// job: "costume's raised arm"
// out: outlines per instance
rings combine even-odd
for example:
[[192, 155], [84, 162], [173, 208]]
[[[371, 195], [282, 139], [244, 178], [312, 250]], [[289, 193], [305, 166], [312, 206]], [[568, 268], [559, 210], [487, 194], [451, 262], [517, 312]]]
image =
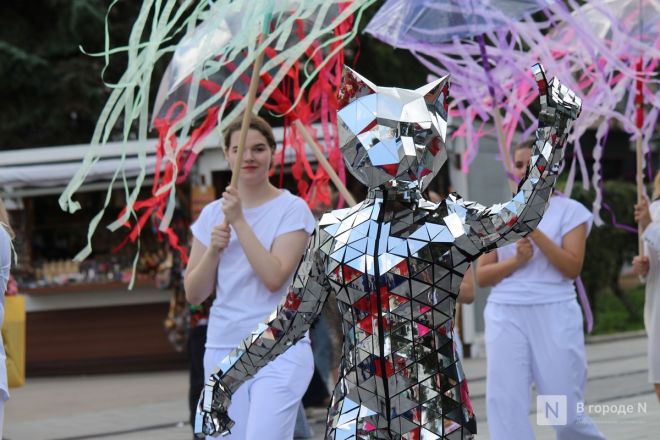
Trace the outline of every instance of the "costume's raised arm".
[[208, 377], [199, 401], [195, 423], [195, 436], [202, 438], [206, 435], [218, 435], [228, 432], [234, 423], [226, 414], [233, 393], [247, 380], [255, 375], [259, 370], [302, 338], [321, 311], [329, 292], [329, 286], [324, 274], [324, 267], [319, 247], [321, 234], [318, 225], [306, 252], [297, 269], [288, 294], [269, 318], [256, 329], [238, 347], [225, 357], [216, 370]]
[[465, 221], [468, 235], [479, 250], [486, 251], [516, 241], [536, 228], [542, 217], [556, 181], [569, 132], [573, 122], [579, 115], [581, 108], [581, 101], [573, 91], [562, 85], [555, 77], [548, 83], [542, 66], [538, 64], [532, 67], [539, 89], [541, 108], [535, 142], [533, 146], [531, 161], [525, 177], [520, 183], [514, 197], [508, 202], [491, 206], [487, 208], [473, 202], [465, 202]]

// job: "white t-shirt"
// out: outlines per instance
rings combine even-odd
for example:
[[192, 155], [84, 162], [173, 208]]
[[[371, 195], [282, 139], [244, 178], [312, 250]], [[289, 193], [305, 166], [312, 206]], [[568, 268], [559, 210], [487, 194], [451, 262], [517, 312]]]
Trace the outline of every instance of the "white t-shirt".
[[[651, 215], [652, 221], [648, 226], [645, 231], [643, 235], [645, 242], [652, 248], [655, 253], [660, 252], [660, 201], [655, 201], [650, 204], [649, 209]], [[647, 255], [649, 253], [647, 249]]]
[[[290, 286], [293, 276], [286, 282], [278, 292], [270, 292], [255, 274], [233, 230], [232, 230], [229, 244], [223, 253], [217, 272], [216, 297], [210, 311], [206, 344], [206, 348], [233, 349], [275, 310]], [[269, 250], [277, 237], [290, 232], [304, 230], [310, 235], [315, 225], [315, 220], [306, 202], [283, 189], [281, 194], [256, 208], [243, 208], [244, 217], [263, 246]], [[223, 222], [222, 198], [205, 206], [196, 222], [191, 227], [194, 237], [208, 248], [213, 227]]]
[[[550, 303], [574, 299], [576, 294], [573, 279], [567, 278], [556, 269], [534, 243], [530, 240], [534, 249], [533, 257], [525, 264], [493, 287], [487, 301], [502, 304], [515, 304], [522, 305]], [[537, 228], [551, 239], [556, 245], [561, 245], [563, 236], [578, 226], [586, 223], [588, 235], [592, 225], [592, 214], [581, 203], [565, 197], [553, 196]], [[497, 249], [498, 261], [503, 261], [512, 257], [516, 254], [516, 245], [514, 243]]]
[[[9, 277], [11, 262], [11, 240], [9, 234], [1, 224], [0, 227], [0, 328], [4, 321], [4, 297]], [[9, 398], [6, 366], [6, 358], [2, 336], [0, 333], [0, 400], [6, 400]]]

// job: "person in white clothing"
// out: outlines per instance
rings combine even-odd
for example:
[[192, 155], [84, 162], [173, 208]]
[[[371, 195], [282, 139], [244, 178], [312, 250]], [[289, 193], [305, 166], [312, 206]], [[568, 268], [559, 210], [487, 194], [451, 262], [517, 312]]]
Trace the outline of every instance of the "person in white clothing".
[[653, 202], [649, 205], [645, 198], [635, 206], [635, 218], [641, 227], [645, 244], [645, 256], [636, 256], [633, 260], [633, 268], [636, 274], [646, 277], [644, 319], [647, 336], [649, 382], [653, 384], [657, 398], [660, 402], [660, 297], [660, 239], [660, 186], [660, 171], [654, 180]]
[[[573, 282], [580, 272], [583, 264], [587, 236], [592, 224], [592, 215], [584, 206], [573, 200], [555, 195], [551, 197], [544, 215], [536, 230], [514, 244], [502, 247], [481, 257], [478, 262], [477, 281], [482, 286], [493, 286], [484, 312], [487, 365], [487, 386], [486, 395], [488, 427], [492, 440], [530, 440], [535, 438], [530, 421], [531, 385], [535, 384], [538, 395], [560, 395], [566, 397], [566, 424], [554, 426], [558, 440], [604, 439], [587, 414], [579, 412], [587, 377], [587, 366], [585, 353], [582, 316]], [[519, 146], [514, 153], [514, 174], [517, 179], [523, 178], [531, 157], [531, 142]]]
[[[10, 225], [8, 216], [2, 199], [0, 199], [0, 326], [1, 328], [4, 320], [4, 297], [8, 281], [11, 264], [11, 241], [13, 237], [13, 232]], [[4, 422], [4, 406], [9, 397], [6, 364], [6, 358], [2, 336], [0, 333], [0, 439], [2, 437]]]
[[[294, 271], [302, 256], [315, 225], [315, 220], [305, 202], [287, 191], [278, 189], [269, 182], [269, 174], [275, 151], [275, 143], [271, 128], [263, 119], [253, 115], [250, 122], [237, 188], [227, 187], [221, 198], [207, 205], [191, 228], [194, 238], [184, 281], [187, 300], [194, 304], [200, 304], [214, 288], [217, 296], [210, 310], [203, 370], [207, 379], [226, 356], [244, 340], [277, 307], [291, 282]], [[299, 403], [310, 381], [313, 370], [313, 359], [309, 339], [304, 338], [242, 385], [233, 396], [229, 415], [236, 423], [227, 439], [236, 440], [284, 440], [292, 438]], [[241, 120], [237, 119], [225, 129], [225, 155], [232, 169], [237, 157]]]

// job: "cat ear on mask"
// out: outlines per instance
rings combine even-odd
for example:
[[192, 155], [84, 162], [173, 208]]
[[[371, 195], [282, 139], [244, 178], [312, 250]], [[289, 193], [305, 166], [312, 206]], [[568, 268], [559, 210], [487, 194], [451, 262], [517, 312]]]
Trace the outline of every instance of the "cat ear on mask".
[[418, 94], [423, 95], [426, 103], [435, 107], [446, 117], [448, 109], [448, 103], [449, 87], [450, 83], [449, 79], [449, 75], [447, 75], [430, 83], [415, 90]]
[[342, 75], [342, 83], [338, 94], [339, 104], [339, 108], [342, 108], [360, 97], [376, 93], [377, 86], [344, 64]]

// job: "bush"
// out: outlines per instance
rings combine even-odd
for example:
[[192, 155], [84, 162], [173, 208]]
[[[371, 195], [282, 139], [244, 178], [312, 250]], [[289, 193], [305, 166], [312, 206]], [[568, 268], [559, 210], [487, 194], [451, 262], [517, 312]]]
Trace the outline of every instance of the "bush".
[[[636, 226], [633, 216], [633, 208], [636, 201], [636, 187], [632, 183], [617, 181], [604, 182], [603, 191], [603, 208], [600, 213], [605, 225], [593, 228], [587, 240], [586, 257], [581, 275], [593, 310], [599, 312], [599, 299], [609, 290], [623, 305], [630, 321], [638, 321], [641, 316], [641, 310], [623, 291], [619, 285], [619, 277], [624, 264], [629, 263], [638, 252], [637, 235], [619, 228], [615, 227], [613, 219], [618, 223], [632, 226]], [[585, 191], [580, 187], [573, 190], [572, 198], [583, 203], [590, 211], [596, 194], [593, 190]], [[597, 321], [599, 317], [595, 316], [593, 320]], [[610, 209], [605, 208], [606, 203]]]
[[[594, 311], [595, 318], [594, 321], [593, 334], [602, 334], [644, 329], [644, 325], [643, 320], [639, 317], [631, 317], [627, 310], [621, 306], [621, 302], [613, 293], [610, 289], [606, 289], [599, 294], [598, 306]], [[645, 294], [644, 285], [640, 285], [625, 292], [626, 297], [631, 303], [636, 310], [643, 311]]]

